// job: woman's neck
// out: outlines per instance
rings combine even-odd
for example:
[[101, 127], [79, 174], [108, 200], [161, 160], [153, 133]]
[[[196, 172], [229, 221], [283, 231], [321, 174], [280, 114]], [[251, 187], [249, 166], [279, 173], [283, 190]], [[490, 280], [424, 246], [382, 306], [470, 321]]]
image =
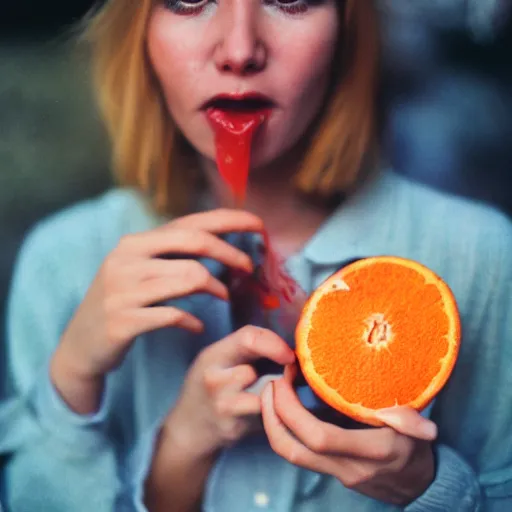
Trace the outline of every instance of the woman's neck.
[[[255, 214], [263, 220], [265, 227], [271, 238], [275, 250], [284, 257], [288, 257], [300, 250], [304, 245], [315, 233], [333, 209], [322, 205], [315, 204], [297, 192], [292, 183], [294, 172], [287, 170], [281, 166], [279, 170], [266, 169], [256, 173], [250, 177], [249, 183], [243, 208]], [[215, 203], [219, 205], [229, 204], [229, 195], [224, 184], [217, 171], [213, 166], [209, 165], [207, 171], [208, 179]]]

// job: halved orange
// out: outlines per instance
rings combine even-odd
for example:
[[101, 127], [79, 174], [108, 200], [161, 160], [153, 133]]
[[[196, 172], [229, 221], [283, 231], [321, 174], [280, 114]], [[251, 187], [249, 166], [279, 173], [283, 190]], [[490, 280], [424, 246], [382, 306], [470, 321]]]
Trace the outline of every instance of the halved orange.
[[315, 393], [326, 403], [340, 412], [360, 422], [376, 426], [383, 425], [375, 416], [375, 410], [396, 406], [409, 406], [417, 410], [425, 408], [445, 385], [453, 369], [459, 352], [460, 334], [460, 321], [456, 301], [448, 285], [430, 269], [414, 261], [392, 256], [382, 256], [363, 259], [350, 264], [330, 277], [312, 293], [305, 306], [295, 332], [297, 357], [304, 377]]

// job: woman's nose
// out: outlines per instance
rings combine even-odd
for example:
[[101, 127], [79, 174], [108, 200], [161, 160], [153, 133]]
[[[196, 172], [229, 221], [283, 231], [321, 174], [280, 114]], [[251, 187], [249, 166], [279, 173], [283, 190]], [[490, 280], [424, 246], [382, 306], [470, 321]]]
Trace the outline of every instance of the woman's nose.
[[229, 4], [221, 15], [221, 27], [219, 40], [215, 50], [214, 59], [218, 70], [222, 73], [231, 73], [239, 75], [248, 75], [256, 73], [264, 69], [267, 61], [267, 48], [261, 36], [261, 29], [257, 11], [254, 7], [254, 3], [243, 0], [239, 1], [235, 0]]

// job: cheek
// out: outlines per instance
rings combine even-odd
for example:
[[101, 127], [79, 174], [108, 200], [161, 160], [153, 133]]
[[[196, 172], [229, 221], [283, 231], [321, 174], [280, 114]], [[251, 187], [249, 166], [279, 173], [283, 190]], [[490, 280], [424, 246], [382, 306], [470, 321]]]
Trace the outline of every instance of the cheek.
[[147, 50], [151, 66], [161, 81], [165, 81], [168, 75], [172, 73], [172, 68], [175, 63], [174, 48], [173, 40], [169, 36], [170, 32], [165, 30], [165, 17], [159, 10], [155, 10], [152, 15], [148, 23], [147, 42]]
[[163, 90], [169, 105], [172, 110], [182, 101], [183, 92], [191, 85], [187, 83], [187, 77], [193, 76], [194, 59], [190, 54], [190, 49], [187, 49], [187, 39], [182, 37], [167, 13], [162, 9], [157, 8], [149, 21], [147, 37], [147, 49], [150, 62]]
[[283, 68], [287, 70], [287, 80], [288, 91], [296, 91], [291, 94], [299, 100], [304, 100], [305, 96], [310, 104], [312, 98], [322, 97], [325, 92], [332, 68], [337, 39], [337, 26], [332, 22], [308, 34], [297, 34], [298, 44], [292, 46], [288, 44], [283, 47], [283, 59], [288, 64]]

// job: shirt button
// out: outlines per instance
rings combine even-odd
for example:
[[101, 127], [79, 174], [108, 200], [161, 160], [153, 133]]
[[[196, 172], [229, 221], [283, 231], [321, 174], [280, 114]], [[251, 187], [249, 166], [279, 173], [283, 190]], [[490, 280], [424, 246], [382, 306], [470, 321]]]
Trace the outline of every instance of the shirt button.
[[254, 503], [257, 507], [262, 508], [267, 508], [270, 502], [269, 496], [266, 493], [262, 492], [256, 492], [254, 495]]

